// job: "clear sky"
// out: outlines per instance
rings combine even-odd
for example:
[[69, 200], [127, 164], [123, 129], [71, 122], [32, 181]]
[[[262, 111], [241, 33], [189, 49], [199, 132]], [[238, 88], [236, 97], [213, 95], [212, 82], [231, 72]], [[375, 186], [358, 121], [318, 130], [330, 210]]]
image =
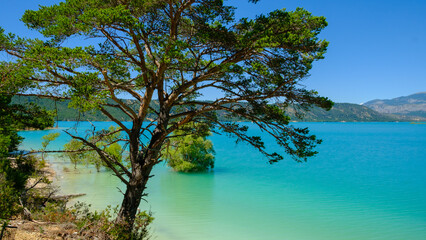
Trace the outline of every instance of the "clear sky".
[[[309, 89], [315, 89], [322, 95], [330, 98], [336, 102], [343, 102], [360, 103], [375, 99], [387, 99], [426, 91], [426, 0], [420, 0], [328, 0], [262, 0], [257, 4], [252, 4], [245, 0], [229, 0], [227, 2], [237, 7], [237, 18], [246, 17], [250, 18], [262, 13], [267, 13], [273, 10], [285, 8], [292, 11], [297, 7], [302, 7], [318, 16], [326, 16], [329, 25], [320, 36], [330, 42], [329, 48], [324, 60], [315, 63], [310, 77], [302, 83]], [[43, 5], [48, 5], [58, 2], [58, 0], [0, 0], [0, 25], [8, 32], [12, 32], [21, 35], [38, 36], [35, 32], [26, 30], [25, 26], [19, 20], [26, 9], [37, 9], [38, 4]], [[214, 98], [214, 92], [204, 94], [206, 98]]]

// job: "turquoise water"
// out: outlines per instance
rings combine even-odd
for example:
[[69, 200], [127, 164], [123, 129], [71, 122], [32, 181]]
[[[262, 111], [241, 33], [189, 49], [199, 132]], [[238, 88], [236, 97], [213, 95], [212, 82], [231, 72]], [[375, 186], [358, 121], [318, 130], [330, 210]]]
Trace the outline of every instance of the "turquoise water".
[[[242, 240], [272, 239], [281, 240], [369, 240], [426, 239], [426, 125], [403, 123], [296, 123], [297, 126], [306, 126], [325, 141], [318, 147], [319, 155], [302, 164], [287, 159], [272, 165], [251, 147], [243, 144], [236, 145], [233, 139], [216, 135], [211, 137], [217, 153], [215, 172], [203, 174], [185, 174], [173, 172], [163, 165], [158, 165], [154, 170], [155, 177], [150, 180], [148, 188], [149, 195], [140, 208], [152, 210], [155, 218], [152, 228], [156, 239], [197, 240], [201, 239]], [[64, 193], [88, 193], [79, 200], [92, 203], [95, 210], [106, 206], [119, 204], [122, 196], [116, 188], [124, 186], [106, 170], [98, 173], [91, 167], [79, 166], [77, 171], [72, 170], [72, 166], [53, 156], [51, 160], [57, 172], [59, 185]], [[26, 139], [22, 146], [23, 149], [39, 149], [42, 134], [61, 130], [20, 132]], [[58, 140], [52, 144], [51, 149], [58, 148], [68, 139], [63, 133]], [[73, 127], [74, 122], [59, 122], [61, 128]], [[80, 123], [78, 129], [83, 133], [89, 123]], [[272, 149], [276, 148], [271, 138], [266, 138]], [[109, 126], [111, 123], [94, 123], [98, 127]], [[257, 130], [252, 128], [251, 133], [262, 134]], [[65, 172], [64, 167], [70, 168], [71, 172]]]

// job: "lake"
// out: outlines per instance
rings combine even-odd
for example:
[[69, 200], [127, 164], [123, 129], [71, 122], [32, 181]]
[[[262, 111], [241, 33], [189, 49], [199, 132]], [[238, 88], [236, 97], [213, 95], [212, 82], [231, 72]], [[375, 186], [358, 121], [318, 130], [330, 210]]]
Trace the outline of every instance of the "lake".
[[[202, 239], [223, 240], [360, 240], [398, 240], [402, 239], [419, 240], [426, 239], [426, 125], [403, 123], [295, 123], [296, 126], [309, 127], [311, 131], [325, 141], [316, 149], [320, 153], [305, 163], [297, 163], [289, 159], [270, 165], [265, 158], [253, 148], [245, 144], [235, 144], [235, 139], [217, 135], [211, 136], [216, 152], [215, 170], [211, 173], [193, 174], [175, 173], [163, 164], [157, 165], [153, 171], [155, 176], [149, 182], [147, 191], [149, 195], [141, 205], [141, 209], [152, 211], [155, 218], [152, 228], [155, 240], [198, 240]], [[92, 203], [93, 209], [101, 209], [107, 206], [120, 204], [122, 195], [117, 188], [123, 189], [123, 185], [105, 169], [98, 174], [93, 167], [79, 166], [77, 171], [72, 170], [72, 165], [52, 155], [50, 160], [57, 173], [57, 183], [65, 194], [88, 193], [77, 200]], [[40, 131], [24, 131], [19, 133], [25, 138], [21, 149], [38, 149], [41, 145], [41, 137], [45, 134], [76, 126], [81, 134], [91, 126], [88, 122], [59, 122], [59, 129]], [[50, 149], [58, 149], [69, 139], [63, 132], [58, 140], [51, 144]], [[264, 136], [271, 150], [278, 150], [271, 137]], [[97, 128], [107, 127], [112, 123], [94, 122]], [[251, 128], [250, 133], [263, 135], [257, 128]], [[68, 168], [73, 171], [67, 172], [63, 169]]]

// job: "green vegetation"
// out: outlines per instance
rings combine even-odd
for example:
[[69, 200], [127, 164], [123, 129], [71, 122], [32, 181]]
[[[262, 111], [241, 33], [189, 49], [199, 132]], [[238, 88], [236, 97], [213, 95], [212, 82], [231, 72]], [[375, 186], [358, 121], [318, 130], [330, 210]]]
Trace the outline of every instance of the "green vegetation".
[[18, 146], [22, 140], [17, 133], [18, 129], [24, 129], [28, 128], [43, 129], [47, 127], [53, 126], [53, 114], [45, 110], [34, 104], [29, 103], [19, 104], [13, 104], [11, 95], [4, 94], [4, 90], [0, 87], [0, 157], [5, 157], [9, 156], [9, 153], [18, 150]]
[[[298, 109], [298, 110], [302, 116], [297, 116], [296, 112], [297, 106], [290, 106], [286, 108], [286, 113], [290, 118], [291, 121], [310, 122], [372, 122], [417, 121], [421, 120], [414, 117], [400, 115], [381, 113], [362, 105], [347, 103], [335, 103], [331, 110], [327, 111], [318, 107], [314, 107], [307, 111], [303, 109]], [[98, 111], [87, 112], [83, 114], [79, 114], [78, 110], [68, 108], [69, 101], [57, 102], [58, 118], [59, 121], [75, 121], [79, 120], [84, 121], [111, 121], [109, 119], [98, 110]], [[14, 97], [11, 102], [22, 104], [30, 102], [40, 105], [51, 111], [55, 111], [55, 107], [54, 100], [37, 98], [38, 97]], [[219, 121], [244, 121], [244, 118], [236, 116], [229, 116], [223, 111], [217, 111], [217, 117]], [[121, 121], [130, 121], [131, 119], [122, 112], [117, 110], [112, 112], [114, 116]], [[158, 112], [158, 101], [154, 100], [152, 103], [151, 108]], [[137, 106], [136, 101], [128, 100], [122, 100], [129, 102], [131, 106]], [[152, 113], [147, 116], [153, 119], [156, 115]], [[240, 103], [243, 106], [248, 106], [248, 104]]]
[[0, 220], [8, 220], [12, 216], [19, 214], [23, 212], [23, 207], [20, 203], [22, 193], [26, 190], [26, 184], [29, 177], [35, 173], [35, 168], [33, 162], [28, 160], [26, 161], [20, 158], [13, 161], [4, 159], [0, 163]]
[[[86, 143], [72, 138], [69, 142], [64, 145], [64, 155], [74, 164], [74, 168], [76, 168], [78, 164], [90, 164], [95, 166], [98, 172], [103, 165], [109, 169], [113, 168], [119, 171], [118, 166], [108, 166], [106, 162], [103, 161], [98, 153], [89, 146], [91, 145]], [[89, 142], [108, 154], [108, 156], [112, 158], [116, 165], [129, 164], [127, 159], [124, 153], [122, 146], [118, 143], [120, 139], [120, 128], [111, 126], [109, 129], [98, 133], [88, 138]]]
[[[170, 167], [179, 172], [202, 172], [214, 168], [214, 151], [212, 141], [205, 139], [211, 134], [208, 127], [203, 127], [207, 129], [198, 132], [198, 134], [188, 134], [188, 131], [179, 130], [174, 132], [168, 142], [167, 146], [163, 152], [163, 157], [167, 162]], [[202, 128], [199, 126], [193, 126], [193, 128]]]
[[[37, 105], [42, 106], [46, 109], [52, 112], [57, 112], [57, 120], [62, 121], [112, 121], [99, 110], [94, 109], [90, 111], [85, 112], [81, 112], [77, 109], [69, 107], [70, 100], [62, 100], [62, 101], [36, 97], [32, 96], [15, 96], [12, 100], [13, 103], [22, 104], [33, 103]], [[111, 114], [117, 119], [121, 121], [129, 121], [132, 119], [130, 117], [121, 111], [115, 108], [110, 107], [106, 107]], [[128, 101], [130, 106], [136, 110], [137, 105], [137, 101], [125, 100], [121, 100], [124, 102]], [[110, 103], [112, 104], [112, 100]]]
[[[72, 231], [78, 232], [79, 239], [91, 239], [95, 238], [99, 239], [118, 240], [126, 239], [137, 240], [149, 239], [149, 225], [154, 219], [149, 212], [139, 212], [136, 214], [134, 228], [130, 231], [123, 229], [120, 225], [116, 225], [113, 219], [118, 213], [119, 206], [113, 208], [110, 206], [101, 211], [92, 212], [89, 210], [90, 206], [84, 203], [78, 202], [74, 205], [68, 208], [64, 207], [64, 202], [52, 202], [54, 203], [49, 203], [42, 209], [33, 214], [35, 219], [52, 223], [59, 223], [68, 228], [63, 230], [69, 230], [70, 227]], [[64, 233], [63, 237], [67, 237]]]
[[[7, 223], [12, 216], [20, 215], [25, 219], [31, 219], [31, 214], [30, 210], [38, 206], [44, 194], [34, 187], [42, 183], [46, 183], [50, 182], [42, 175], [40, 168], [44, 165], [32, 156], [22, 156], [22, 153], [18, 152], [18, 147], [23, 139], [18, 134], [18, 129], [42, 129], [53, 126], [53, 114], [45, 110], [34, 104], [15, 104], [11, 102], [13, 94], [26, 85], [18, 81], [10, 83], [4, 80], [8, 73], [3, 70], [8, 66], [0, 63], [0, 169], [0, 225], [1, 227], [0, 240], [3, 236]], [[30, 183], [30, 179], [34, 180]]]
[[41, 158], [42, 161], [45, 162], [46, 151], [49, 144], [53, 141], [57, 139], [58, 136], [59, 138], [60, 133], [50, 133], [50, 134], [43, 136], [42, 138], [43, 142], [42, 140]]
[[[3, 237], [8, 223], [11, 218], [15, 216], [19, 216], [23, 219], [28, 220], [32, 220], [32, 212], [40, 206], [45, 200], [46, 194], [49, 194], [50, 190], [46, 188], [42, 191], [34, 187], [42, 183], [49, 183], [48, 179], [44, 177], [40, 170], [39, 162], [33, 157], [14, 156], [0, 159], [0, 230], [1, 228], [0, 240]], [[33, 181], [29, 181], [31, 178]]]
[[69, 158], [70, 162], [73, 164], [75, 169], [77, 168], [77, 164], [82, 163], [85, 158], [85, 153], [79, 150], [83, 149], [83, 144], [82, 142], [75, 139], [71, 139], [68, 143], [65, 144], [63, 150], [65, 151], [64, 155]]
[[[18, 146], [23, 139], [17, 135], [18, 129], [27, 128], [33, 128], [42, 129], [53, 125], [52, 115], [39, 107], [32, 104], [21, 105], [15, 104], [11, 104], [11, 96], [4, 94], [4, 89], [0, 87], [0, 222], [3, 226], [11, 216], [22, 213], [24, 218], [30, 218], [28, 207], [29, 208], [33, 207], [39, 199], [39, 194], [34, 188], [38, 183], [49, 182], [40, 173], [40, 163], [33, 157], [25, 157], [17, 152]], [[31, 186], [27, 186], [30, 178], [37, 179]], [[7, 88], [6, 84], [0, 86]]]
[[[59, 4], [26, 11], [22, 19], [26, 26], [43, 34], [44, 40], [19, 38], [0, 29], [0, 51], [11, 56], [12, 61], [0, 62], [0, 71], [4, 84], [12, 86], [16, 83], [26, 84], [27, 88], [11, 92], [19, 96], [36, 96], [57, 101], [68, 100], [68, 107], [77, 109], [81, 114], [98, 111], [120, 126], [119, 132], [124, 136], [116, 141], [128, 146], [128, 164], [121, 164], [122, 158], [116, 157], [117, 147], [109, 148], [114, 143], [107, 140], [117, 131], [93, 129], [93, 134], [86, 137], [81, 137], [68, 132], [73, 138], [82, 142], [84, 147], [97, 153], [100, 159], [127, 187], [115, 223], [129, 230], [133, 229], [138, 207], [142, 198], [153, 167], [161, 161], [160, 157], [169, 139], [174, 137], [173, 133], [195, 123], [207, 124], [214, 131], [226, 134], [250, 145], [260, 151], [271, 164], [289, 156], [298, 161], [305, 161], [316, 154], [315, 146], [321, 142], [305, 128], [299, 128], [289, 125], [290, 119], [287, 115], [287, 108], [295, 104], [305, 111], [314, 106], [329, 110], [333, 104], [329, 99], [319, 96], [317, 92], [303, 88], [298, 82], [307, 77], [314, 62], [323, 58], [329, 43], [317, 36], [328, 25], [324, 17], [317, 17], [300, 7], [294, 11], [277, 10], [251, 19], [235, 19], [234, 8], [216, 0], [162, 1], [152, 0], [142, 1], [67, 0]], [[253, 122], [272, 137], [281, 147], [281, 152], [269, 152], [261, 137], [248, 135], [247, 126], [234, 122], [221, 122], [218, 115], [226, 119], [240, 119]], [[222, 91], [223, 95], [212, 102], [196, 100], [207, 89]], [[63, 44], [69, 39], [78, 39], [84, 47], [70, 47]], [[123, 124], [116, 111], [122, 112], [132, 123], [131, 128]], [[118, 99], [119, 93], [131, 97], [133, 101]], [[276, 99], [280, 99], [280, 106], [267, 104]]]
[[39, 160], [33, 157], [28, 157], [17, 156], [0, 162], [0, 184], [2, 200], [0, 206], [0, 219], [6, 219], [6, 220], [15, 215], [20, 215], [25, 219], [32, 219], [31, 212], [39, 207], [45, 200], [46, 196], [50, 194], [53, 190], [48, 188], [41, 190], [37, 188], [37, 185], [44, 183], [45, 184], [50, 182], [44, 175], [42, 169], [45, 166]]

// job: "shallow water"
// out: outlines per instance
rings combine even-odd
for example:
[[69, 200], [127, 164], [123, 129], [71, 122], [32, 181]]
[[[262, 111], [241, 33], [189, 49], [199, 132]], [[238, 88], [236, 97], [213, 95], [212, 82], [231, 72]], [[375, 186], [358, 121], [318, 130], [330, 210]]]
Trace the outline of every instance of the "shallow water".
[[[211, 137], [216, 151], [216, 166], [214, 172], [202, 174], [184, 174], [171, 171], [164, 165], [158, 165], [154, 170], [155, 177], [149, 181], [147, 202], [141, 203], [141, 209], [150, 209], [156, 217], [153, 226], [155, 239], [197, 240], [201, 239], [244, 240], [270, 239], [289, 240], [313, 240], [372, 239], [395, 240], [399, 239], [424, 240], [426, 235], [426, 125], [403, 123], [296, 123], [297, 126], [306, 126], [325, 141], [318, 147], [319, 155], [300, 165], [290, 159], [271, 165], [254, 149], [244, 144], [235, 144], [234, 140], [216, 135]], [[106, 170], [97, 173], [93, 167], [79, 166], [77, 171], [57, 157], [52, 157], [51, 161], [58, 174], [58, 183], [64, 193], [88, 193], [78, 200], [91, 203], [94, 209], [119, 204], [122, 196], [116, 187], [123, 188], [122, 184]], [[22, 146], [23, 149], [40, 148], [42, 134], [61, 130], [27, 131], [21, 133], [26, 139]], [[49, 147], [52, 149], [60, 148], [69, 137], [62, 133], [60, 138]], [[59, 126], [65, 128], [73, 126], [75, 122], [60, 122]], [[78, 130], [83, 133], [89, 123], [79, 123]], [[107, 127], [112, 123], [93, 123], [99, 127]], [[265, 138], [272, 145], [270, 149], [278, 148], [272, 143], [273, 139]], [[251, 134], [261, 134], [258, 130], [252, 129]], [[65, 172], [64, 167], [72, 171]]]

